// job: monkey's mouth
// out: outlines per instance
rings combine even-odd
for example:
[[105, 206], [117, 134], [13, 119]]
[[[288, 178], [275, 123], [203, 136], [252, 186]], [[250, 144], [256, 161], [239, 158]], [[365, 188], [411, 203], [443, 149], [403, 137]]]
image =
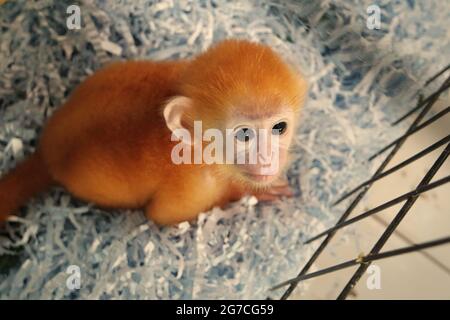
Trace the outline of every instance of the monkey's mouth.
[[244, 175], [250, 180], [259, 183], [267, 183], [272, 181], [277, 177], [276, 175], [272, 175], [254, 174], [245, 172]]

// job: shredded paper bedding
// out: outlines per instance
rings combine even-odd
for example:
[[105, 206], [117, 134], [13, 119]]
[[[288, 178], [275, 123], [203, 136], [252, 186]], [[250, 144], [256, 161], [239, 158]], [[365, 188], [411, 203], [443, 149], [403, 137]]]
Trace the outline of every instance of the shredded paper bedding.
[[[107, 62], [128, 59], [172, 59], [190, 57], [204, 50], [219, 40], [232, 37], [248, 39], [268, 44], [304, 73], [310, 83], [309, 94], [293, 149], [293, 161], [287, 176], [296, 193], [294, 198], [261, 205], [252, 198], [246, 198], [225, 210], [217, 209], [201, 214], [195, 222], [162, 228], [146, 220], [141, 211], [100, 210], [93, 205], [76, 200], [63, 190], [57, 188], [31, 201], [18, 215], [14, 216], [0, 235], [0, 299], [39, 299], [217, 299], [278, 298], [282, 291], [268, 292], [271, 286], [295, 275], [312, 254], [317, 244], [303, 245], [304, 240], [336, 222], [345, 206], [331, 208], [331, 204], [341, 192], [364, 180], [374, 169], [365, 159], [384, 144], [401, 134], [404, 127], [391, 127], [389, 123], [412, 107], [411, 98], [429, 76], [444, 66], [450, 52], [448, 29], [446, 22], [450, 21], [450, 3], [441, 1], [273, 0], [257, 1], [197, 0], [26, 1], [14, 0], [0, 5], [0, 176], [35, 149], [43, 123], [80, 82]], [[68, 30], [66, 23], [68, 5], [78, 5], [81, 13], [81, 29]], [[375, 3], [381, 11], [380, 30], [367, 28], [367, 7]], [[74, 265], [80, 272], [80, 289], [70, 288], [67, 280]]]

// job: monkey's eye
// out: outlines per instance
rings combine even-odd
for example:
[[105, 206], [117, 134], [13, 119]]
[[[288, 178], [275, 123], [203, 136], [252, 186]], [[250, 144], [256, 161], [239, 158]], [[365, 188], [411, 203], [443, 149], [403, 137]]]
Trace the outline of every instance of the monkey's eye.
[[274, 125], [272, 129], [272, 134], [277, 135], [281, 135], [286, 131], [287, 127], [287, 122], [286, 124], [285, 120]]
[[244, 127], [239, 129], [238, 129], [235, 134], [236, 139], [241, 142], [247, 142], [251, 140], [255, 135], [254, 131], [253, 130], [249, 128]]

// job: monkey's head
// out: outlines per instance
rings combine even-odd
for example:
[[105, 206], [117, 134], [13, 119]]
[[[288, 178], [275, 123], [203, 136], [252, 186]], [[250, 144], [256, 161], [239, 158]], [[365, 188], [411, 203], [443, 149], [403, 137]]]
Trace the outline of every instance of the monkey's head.
[[[181, 128], [192, 130], [194, 121], [201, 121], [203, 130], [218, 129], [227, 140], [231, 136], [234, 153], [234, 162], [221, 166], [221, 172], [257, 187], [268, 185], [277, 178], [287, 162], [289, 149], [298, 119], [298, 114], [307, 89], [306, 81], [285, 63], [276, 53], [266, 46], [242, 40], [226, 40], [214, 46], [190, 62], [184, 71], [179, 87], [179, 96], [171, 100], [164, 108], [164, 115], [167, 125], [171, 131]], [[230, 144], [224, 143], [224, 159], [229, 156]], [[247, 160], [242, 162], [242, 156]]]

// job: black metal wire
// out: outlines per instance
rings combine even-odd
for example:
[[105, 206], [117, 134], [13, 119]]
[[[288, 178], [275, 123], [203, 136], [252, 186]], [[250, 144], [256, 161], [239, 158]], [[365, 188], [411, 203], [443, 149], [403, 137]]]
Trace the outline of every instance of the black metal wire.
[[[370, 252], [370, 255], [378, 254], [379, 252], [411, 208], [418, 198], [418, 195], [411, 195], [408, 199], [382, 235], [376, 243]], [[449, 156], [450, 154], [450, 145], [449, 143], [445, 149], [431, 167], [419, 184], [418, 189], [428, 185], [434, 176]], [[338, 296], [338, 300], [345, 299], [351, 290], [356, 284], [367, 269], [370, 263], [361, 265]]]
[[425, 87], [427, 86], [443, 74], [448, 70], [450, 69], [450, 64], [444, 68], [436, 74], [426, 81], [424, 85]]
[[[326, 238], [322, 242], [316, 250], [300, 272], [298, 276], [304, 275], [309, 270], [312, 265], [323, 251], [327, 245], [333, 237], [335, 233], [333, 232], [328, 234]], [[363, 190], [355, 199], [338, 221], [338, 223], [345, 221], [348, 216], [356, 206], [365, 194], [366, 190]], [[295, 289], [299, 282], [293, 282], [284, 293], [281, 298], [281, 300], [286, 300], [292, 293]]]
[[450, 236], [419, 244], [388, 251], [382, 253], [364, 256], [351, 260], [314, 272], [294, 278], [288, 280], [274, 286], [269, 290], [276, 290], [280, 288], [295, 282], [298, 282], [313, 278], [356, 265], [361, 264], [365, 264], [370, 262], [387, 258], [404, 254], [418, 251], [437, 246], [450, 243]]
[[418, 126], [413, 130], [411, 132], [404, 135], [398, 138], [372, 155], [368, 160], [371, 161], [394, 145], [400, 140], [405, 137], [409, 136], [424, 128], [438, 120], [445, 115], [450, 112], [450, 106], [449, 106], [432, 117], [419, 126]]
[[[394, 147], [376, 171], [373, 177], [375, 177], [381, 173], [403, 144], [408, 137], [418, 126], [421, 121], [426, 115], [438, 98], [441, 93], [450, 87], [446, 84], [450, 83], [450, 77], [448, 77], [437, 91], [424, 100], [420, 98], [420, 108], [414, 108], [418, 110], [422, 107], [424, 107], [407, 130], [406, 134], [401, 137], [395, 142]], [[305, 275], [312, 265], [317, 259], [326, 247], [333, 237], [336, 231], [329, 233], [316, 250], [299, 273], [298, 277]], [[337, 222], [337, 224], [344, 222], [367, 192], [371, 185], [370, 183], [362, 189], [362, 190], [354, 199], [347, 208], [347, 209], [342, 215]], [[280, 299], [282, 300], [288, 299], [298, 284], [298, 281], [293, 281], [289, 286]], [[448, 69], [446, 68], [427, 81], [429, 83], [445, 72]], [[360, 278], [360, 275], [358, 278], [354, 277], [351, 279], [353, 287]], [[349, 292], [342, 292], [340, 297], [342, 298], [343, 294], [346, 296]], [[343, 289], [347, 291], [347, 287]], [[412, 114], [416, 111], [409, 113]]]
[[395, 121], [391, 124], [394, 126], [400, 123], [411, 116], [413, 114], [417, 111], [421, 109], [423, 107], [428, 103], [433, 100], [437, 97], [443, 92], [447, 90], [450, 86], [450, 81], [447, 80], [444, 84], [440, 89], [429, 96], [425, 99], [419, 102], [417, 106]]
[[450, 182], [450, 175], [431, 183], [423, 186], [418, 187], [414, 190], [406, 193], [398, 197], [384, 203], [357, 216], [351, 219], [345, 221], [341, 223], [337, 224], [329, 229], [311, 238], [304, 242], [304, 244], [308, 244], [317, 239], [332, 232], [334, 232], [344, 227], [366, 218], [374, 214], [384, 210], [410, 198], [410, 197], [417, 196], [438, 187], [442, 185]]
[[332, 205], [336, 205], [346, 199], [353, 194], [359, 190], [363, 187], [372, 183], [388, 175], [397, 171], [411, 163], [421, 158], [442, 146], [450, 140], [450, 134], [416, 154], [388, 170], [362, 183], [350, 191], [346, 193]]

